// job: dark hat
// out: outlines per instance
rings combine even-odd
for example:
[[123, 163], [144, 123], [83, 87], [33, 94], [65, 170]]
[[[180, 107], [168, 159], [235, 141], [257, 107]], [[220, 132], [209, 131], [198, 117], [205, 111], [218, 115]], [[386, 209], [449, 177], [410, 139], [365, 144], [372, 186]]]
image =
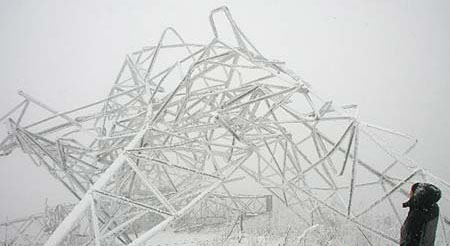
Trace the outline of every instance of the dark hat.
[[441, 193], [440, 189], [433, 185], [428, 183], [414, 183], [411, 187], [411, 191], [413, 192], [412, 196], [409, 200], [408, 202], [403, 203], [403, 207], [424, 207], [424, 208], [432, 206], [434, 204], [439, 201], [441, 197]]

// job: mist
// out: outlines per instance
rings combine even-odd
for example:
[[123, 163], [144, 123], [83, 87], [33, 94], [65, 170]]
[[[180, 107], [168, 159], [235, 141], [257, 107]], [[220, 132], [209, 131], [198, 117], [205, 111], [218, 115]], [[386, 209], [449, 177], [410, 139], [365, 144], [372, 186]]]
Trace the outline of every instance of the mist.
[[[359, 104], [359, 115], [362, 120], [410, 134], [418, 138], [420, 142], [412, 154], [420, 165], [448, 181], [450, 174], [449, 165], [450, 153], [447, 149], [450, 133], [446, 128], [450, 125], [449, 97], [445, 94], [450, 91], [450, 33], [447, 28], [450, 21], [450, 2], [446, 1], [348, 1], [344, 2], [322, 1], [179, 1], [0, 1], [0, 93], [0, 114], [4, 114], [23, 99], [16, 93], [19, 89], [62, 111], [106, 97], [126, 54], [157, 42], [163, 29], [171, 25], [190, 43], [207, 43], [213, 37], [208, 20], [209, 11], [226, 4], [241, 28], [266, 57], [283, 61], [313, 87], [321, 96], [338, 104]], [[42, 210], [46, 197], [50, 204], [76, 201], [43, 167], [36, 167], [19, 149], [9, 156], [0, 158], [0, 219], [13, 218]]]

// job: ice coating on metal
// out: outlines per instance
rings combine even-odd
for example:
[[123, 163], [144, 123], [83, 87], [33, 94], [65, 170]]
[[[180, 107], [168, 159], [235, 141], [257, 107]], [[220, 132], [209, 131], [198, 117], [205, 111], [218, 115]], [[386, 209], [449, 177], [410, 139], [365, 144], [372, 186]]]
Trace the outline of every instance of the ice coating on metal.
[[[45, 166], [51, 175], [62, 183], [79, 201], [46, 242], [46, 246], [69, 245], [143, 245], [159, 232], [169, 226], [184, 228], [191, 226], [182, 218], [201, 218], [206, 214], [225, 214], [230, 217], [240, 214], [256, 214], [272, 211], [272, 196], [297, 215], [306, 230], [319, 222], [326, 226], [326, 214], [332, 213], [348, 220], [369, 240], [375, 238], [384, 245], [398, 242], [398, 235], [390, 229], [375, 225], [371, 221], [380, 209], [401, 223], [401, 208], [397, 204], [397, 199], [406, 199], [410, 183], [422, 180], [432, 181], [442, 188], [444, 200], [448, 202], [449, 183], [420, 168], [408, 155], [417, 142], [413, 137], [360, 121], [354, 105], [340, 106], [320, 98], [309, 85], [288, 69], [281, 62], [265, 58], [248, 39], [237, 25], [226, 6], [212, 11], [209, 18], [214, 36], [207, 45], [186, 43], [173, 28], [166, 29], [157, 45], [143, 48], [128, 55], [107, 98], [64, 112], [59, 112], [23, 92], [19, 93], [25, 100], [0, 119], [9, 128], [0, 146], [0, 154], [6, 155], [19, 148], [30, 157], [35, 164]], [[26, 122], [24, 115], [35, 109], [47, 116], [39, 120]], [[231, 34], [222, 32], [215, 20], [224, 17], [231, 29]], [[447, 241], [448, 226], [441, 221], [440, 237]], [[212, 204], [219, 205], [215, 211], [207, 210]], [[443, 217], [448, 211], [442, 210]]]

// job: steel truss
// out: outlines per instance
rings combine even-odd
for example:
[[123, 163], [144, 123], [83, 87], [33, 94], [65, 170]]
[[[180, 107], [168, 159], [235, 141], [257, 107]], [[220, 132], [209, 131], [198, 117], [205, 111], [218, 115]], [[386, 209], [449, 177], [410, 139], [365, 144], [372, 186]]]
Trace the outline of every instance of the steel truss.
[[[235, 211], [248, 211], [248, 206], [238, 201], [234, 195], [247, 188], [250, 195], [260, 194], [259, 189], [272, 195], [298, 216], [299, 221], [307, 228], [319, 219], [326, 224], [326, 214], [331, 212], [349, 220], [373, 245], [381, 240], [381, 245], [398, 242], [398, 231], [373, 222], [381, 215], [396, 219], [395, 223], [400, 224], [404, 213], [399, 207], [399, 201], [405, 200], [411, 183], [422, 180], [437, 184], [443, 191], [442, 207], [448, 207], [450, 185], [419, 167], [408, 155], [417, 142], [413, 137], [358, 120], [356, 105], [339, 106], [320, 98], [307, 83], [287, 69], [283, 63], [265, 58], [248, 39], [234, 21], [226, 6], [212, 11], [209, 19], [215, 37], [206, 45], [186, 43], [174, 29], [169, 28], [164, 31], [157, 45], [143, 48], [127, 56], [108, 97], [72, 110], [61, 112], [20, 91], [24, 101], [0, 119], [10, 129], [1, 144], [0, 154], [6, 155], [19, 146], [37, 165], [42, 165], [80, 200], [47, 241], [46, 246], [69, 245], [72, 228], [84, 228], [87, 236], [75, 245], [145, 245], [156, 234], [205, 208], [202, 204], [220, 200]], [[439, 240], [448, 243], [449, 226], [444, 221], [450, 209], [441, 209]], [[229, 23], [230, 31], [226, 33], [215, 24], [219, 15]], [[39, 121], [27, 120], [27, 116], [48, 115]]]
[[[59, 205], [54, 207], [50, 207], [46, 206], [44, 212], [34, 214], [29, 216], [8, 221], [0, 224], [0, 229], [1, 233], [0, 245], [10, 246], [33, 245], [43, 245], [59, 224], [68, 214], [73, 205]], [[76, 230], [73, 230], [72, 234], [74, 235], [80, 233]]]

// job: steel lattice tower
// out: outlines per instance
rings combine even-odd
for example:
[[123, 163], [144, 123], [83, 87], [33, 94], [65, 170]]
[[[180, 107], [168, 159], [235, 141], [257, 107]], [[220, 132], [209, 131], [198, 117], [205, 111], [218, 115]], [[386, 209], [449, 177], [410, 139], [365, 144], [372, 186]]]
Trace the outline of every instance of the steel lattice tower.
[[[408, 155], [417, 142], [413, 137], [361, 121], [358, 117], [356, 105], [339, 106], [320, 98], [309, 85], [285, 67], [284, 63], [265, 58], [248, 39], [234, 21], [226, 6], [211, 11], [210, 22], [215, 37], [206, 45], [186, 43], [174, 29], [169, 28], [164, 31], [157, 45], [143, 48], [127, 56], [107, 98], [61, 113], [21, 91], [24, 101], [0, 119], [9, 128], [0, 146], [0, 153], [6, 155], [18, 147], [37, 164], [46, 167], [51, 175], [60, 181], [79, 201], [46, 242], [46, 246], [69, 245], [143, 245], [160, 231], [187, 216], [193, 216], [205, 202], [220, 203], [238, 213], [265, 210], [264, 205], [253, 208], [236, 195], [244, 191], [249, 199], [258, 199], [262, 193], [270, 194], [298, 216], [299, 221], [307, 227], [313, 224], [312, 218], [322, 218], [331, 213], [346, 219], [362, 232], [367, 239], [374, 238], [382, 239], [383, 245], [397, 243], [398, 232], [371, 222], [380, 214], [393, 217], [401, 225], [402, 213], [397, 201], [406, 200], [410, 184], [417, 181], [433, 182], [443, 190], [439, 239], [448, 244], [449, 225], [444, 222], [449, 210], [449, 184], [418, 166]], [[230, 31], [227, 37], [216, 24], [218, 14], [228, 21]], [[75, 227], [84, 236], [75, 238], [71, 233]], [[37, 114], [46, 116], [36, 121]]]

